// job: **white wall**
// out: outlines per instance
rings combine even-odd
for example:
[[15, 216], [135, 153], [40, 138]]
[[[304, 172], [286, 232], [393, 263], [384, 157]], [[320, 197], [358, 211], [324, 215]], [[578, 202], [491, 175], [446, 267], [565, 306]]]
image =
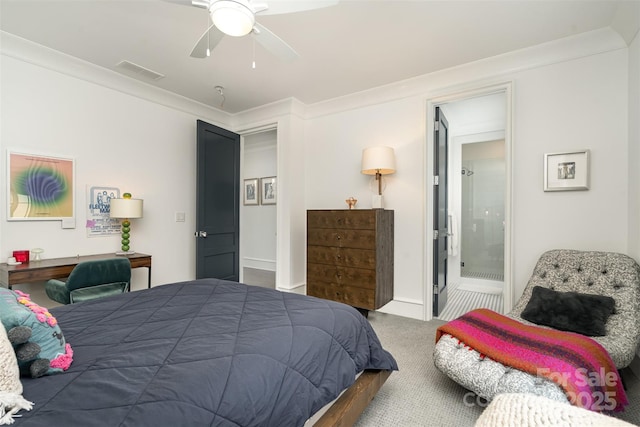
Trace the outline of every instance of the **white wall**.
[[347, 209], [346, 199], [353, 195], [358, 201], [356, 209], [371, 209], [370, 176], [361, 174], [361, 156], [363, 148], [379, 145], [391, 146], [395, 149], [397, 173], [383, 177], [387, 184], [384, 193], [385, 208], [394, 210], [395, 233], [394, 282], [395, 290], [394, 299], [403, 303], [414, 316], [421, 317], [423, 296], [424, 240], [424, 192], [425, 112], [424, 101], [420, 97], [370, 106], [307, 120], [306, 155], [306, 187], [307, 209]]
[[[186, 105], [157, 92], [150, 95], [132, 83], [112, 82], [116, 79], [97, 70], [76, 72], [85, 65], [70, 60], [73, 72], [59, 72], [61, 65], [39, 66], [27, 45], [26, 60], [13, 53], [3, 39], [1, 73], [2, 157], [7, 147], [74, 156], [77, 162], [77, 229], [61, 230], [59, 222], [6, 222], [6, 204], [0, 210], [0, 256], [5, 257], [15, 248], [44, 247], [46, 257], [115, 251], [119, 245], [117, 237], [88, 239], [82, 226], [86, 219], [83, 209], [87, 185], [114, 185], [145, 199], [145, 217], [133, 224], [133, 246], [139, 251], [153, 254], [153, 284], [194, 277], [195, 127], [196, 117], [238, 131], [276, 123], [277, 127], [278, 222], [277, 287], [297, 291], [305, 284], [305, 209], [346, 208], [345, 199], [352, 195], [359, 200], [357, 208], [371, 208], [370, 177], [360, 174], [360, 155], [364, 147], [383, 144], [395, 147], [398, 173], [386, 177], [385, 204], [395, 211], [395, 300], [384, 309], [408, 317], [424, 318], [426, 278], [430, 276], [429, 250], [430, 186], [425, 184], [431, 169], [431, 138], [426, 105], [429, 101], [477, 87], [513, 81], [513, 245], [515, 298], [519, 296], [538, 256], [546, 249], [560, 247], [624, 251], [635, 246], [640, 236], [628, 237], [631, 209], [627, 196], [636, 201], [640, 198], [638, 187], [629, 187], [629, 162], [637, 166], [640, 154], [627, 143], [632, 132], [638, 145], [637, 128], [629, 124], [629, 112], [638, 106], [628, 99], [629, 87], [637, 95], [639, 85], [630, 83], [629, 71], [638, 69], [638, 41], [633, 41], [631, 65], [623, 41], [612, 31], [605, 30], [481, 61], [320, 104], [305, 106], [294, 100], [278, 106], [268, 106], [231, 117], [201, 106]], [[542, 192], [542, 154], [574, 148], [592, 149], [592, 186], [590, 191], [549, 193]], [[145, 285], [146, 275], [143, 270], [134, 276], [134, 288]], [[6, 173], [1, 173], [0, 200], [6, 201]], [[175, 211], [186, 211], [186, 223], [174, 222]]]
[[[394, 96], [381, 90], [379, 104], [372, 93], [361, 94], [360, 99], [368, 105], [358, 107], [354, 99], [341, 99], [346, 108], [339, 112], [336, 100], [329, 107], [337, 111], [323, 114], [319, 106], [310, 109], [318, 115], [307, 120], [306, 193], [308, 208], [345, 208], [344, 199], [352, 195], [360, 200], [358, 208], [370, 208], [367, 178], [359, 173], [360, 154], [363, 147], [381, 144], [394, 146], [397, 157], [397, 173], [389, 177], [385, 194], [386, 208], [395, 210], [395, 299], [382, 310], [404, 315], [422, 317], [417, 305], [430, 304], [423, 294], [431, 273], [428, 223], [430, 219], [429, 207], [430, 186], [426, 185], [425, 174], [431, 171], [431, 148], [433, 143], [425, 122], [427, 101], [442, 95], [503, 81], [513, 81], [513, 200], [513, 280], [515, 300], [519, 297], [538, 257], [543, 251], [554, 248], [592, 249], [625, 252], [627, 248], [627, 128], [627, 50], [609, 34], [598, 33], [581, 40], [572, 37], [565, 46], [559, 43], [458, 67], [447, 74], [439, 73], [394, 86], [402, 98], [389, 101], [381, 98]], [[591, 191], [543, 193], [543, 153], [581, 148], [591, 149]], [[603, 49], [601, 43], [610, 43], [612, 47]], [[333, 164], [329, 174], [326, 164]]]
[[[132, 221], [132, 249], [152, 255], [152, 285], [191, 278], [195, 276], [195, 159], [196, 119], [201, 118], [212, 122], [217, 112], [193, 104], [194, 114], [161, 105], [157, 99], [166, 95], [153, 92], [154, 102], [139, 95], [149, 90], [141, 84], [139, 93], [129, 94], [54, 69], [60, 65], [35, 54], [26, 62], [13, 53], [25, 53], [34, 47], [29, 45], [10, 50], [11, 40], [3, 37], [3, 53], [1, 65], [1, 161], [2, 168], [0, 191], [0, 256], [3, 260], [15, 249], [44, 248], [43, 258], [114, 252], [120, 248], [120, 236], [87, 238], [86, 217], [87, 186], [114, 186], [144, 200], [144, 218]], [[76, 163], [76, 229], [62, 229], [60, 221], [7, 222], [6, 148], [15, 148], [30, 152], [72, 156]], [[132, 289], [147, 287], [147, 269], [134, 269]], [[73, 73], [86, 74], [85, 65], [68, 58], [63, 58]], [[178, 211], [186, 213], [186, 222], [175, 222], [174, 214]], [[99, 79], [102, 73], [95, 66], [87, 76]], [[107, 72], [107, 79], [120, 79], [116, 73]], [[41, 60], [50, 66], [35, 65]]]
[[[242, 205], [242, 216], [240, 230], [243, 266], [253, 268], [276, 271], [276, 205], [259, 205]], [[267, 131], [244, 137], [242, 175], [242, 179], [249, 179], [276, 176], [277, 170], [277, 131]]]
[[[629, 203], [629, 210], [628, 223], [629, 231], [628, 254], [640, 263], [640, 147], [640, 36], [637, 32], [629, 47], [629, 63], [628, 67], [629, 83], [628, 113], [629, 121], [629, 171], [628, 175], [629, 189], [628, 197]], [[636, 375], [640, 374], [640, 364], [637, 357], [632, 366], [635, 367], [634, 371]], [[637, 352], [638, 357], [640, 357], [640, 347]]]
[[[515, 116], [514, 181], [515, 252], [517, 285], [520, 290], [535, 262], [535, 255], [549, 248], [570, 248], [625, 252], [627, 248], [627, 233], [628, 149], [627, 83], [627, 50], [617, 50], [516, 75], [517, 87], [514, 108]], [[542, 154], [582, 148], [591, 150], [590, 191], [560, 192], [542, 193]]]
[[629, 48], [629, 88], [628, 92], [629, 96], [628, 100], [629, 104], [628, 108], [629, 126], [629, 170], [628, 181], [630, 186], [629, 191], [629, 255], [633, 257], [640, 262], [640, 34], [637, 33]]

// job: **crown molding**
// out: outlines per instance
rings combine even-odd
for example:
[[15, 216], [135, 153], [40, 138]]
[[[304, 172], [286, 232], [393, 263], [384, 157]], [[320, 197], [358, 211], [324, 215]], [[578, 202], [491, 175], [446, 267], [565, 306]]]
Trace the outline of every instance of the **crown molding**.
[[35, 43], [0, 30], [0, 54], [89, 82], [208, 120], [223, 127], [229, 127], [238, 131], [254, 128], [258, 123], [275, 123], [278, 117], [292, 115], [304, 120], [417, 96], [433, 96], [446, 88], [483, 81], [490, 82], [513, 73], [577, 59], [628, 47], [621, 35], [609, 26], [601, 29], [579, 34], [550, 42], [446, 69], [321, 102], [307, 105], [294, 98], [285, 99], [234, 114], [228, 113], [154, 86]]
[[616, 50], [628, 48], [624, 40], [613, 28], [608, 27], [571, 36], [534, 46], [453, 67], [337, 98], [313, 104], [307, 105], [305, 118], [309, 119], [416, 96], [432, 97], [448, 88], [480, 82], [489, 83], [503, 80], [510, 74], [577, 59]]
[[266, 127], [276, 122], [278, 117], [293, 116], [304, 119], [306, 115], [306, 105], [297, 99], [293, 98], [287, 98], [234, 114], [231, 120], [232, 128], [235, 132], [243, 133], [253, 131], [255, 128]]
[[0, 54], [20, 61], [34, 65], [107, 88], [201, 118], [208, 120], [222, 126], [228, 126], [231, 120], [230, 114], [194, 101], [187, 98], [105, 68], [38, 44], [4, 31], [0, 31]]

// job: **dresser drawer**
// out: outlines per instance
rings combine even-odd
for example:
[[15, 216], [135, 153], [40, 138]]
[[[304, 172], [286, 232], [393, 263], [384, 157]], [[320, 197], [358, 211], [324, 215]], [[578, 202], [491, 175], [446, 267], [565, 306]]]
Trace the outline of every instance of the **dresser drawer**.
[[375, 251], [371, 250], [318, 246], [308, 246], [307, 251], [307, 262], [320, 264], [369, 269], [376, 269], [376, 264]]
[[307, 225], [308, 229], [317, 228], [342, 229], [375, 230], [376, 226], [376, 217], [374, 211], [360, 210], [338, 210], [334, 211], [307, 211]]
[[321, 284], [309, 282], [307, 286], [307, 295], [344, 303], [356, 307], [371, 310], [375, 310], [375, 291], [373, 290], [337, 284]]
[[306, 278], [308, 295], [341, 302], [366, 310], [377, 310], [393, 299], [393, 265], [394, 247], [393, 242], [394, 212], [388, 210], [377, 209], [373, 210], [307, 210], [307, 259]]
[[307, 263], [307, 282], [315, 282], [328, 284], [333, 283], [350, 286], [375, 290], [376, 284], [376, 274], [375, 270], [327, 265], [325, 264]]
[[374, 230], [320, 229], [307, 229], [307, 244], [325, 246], [350, 248], [375, 249], [376, 245], [376, 236]]

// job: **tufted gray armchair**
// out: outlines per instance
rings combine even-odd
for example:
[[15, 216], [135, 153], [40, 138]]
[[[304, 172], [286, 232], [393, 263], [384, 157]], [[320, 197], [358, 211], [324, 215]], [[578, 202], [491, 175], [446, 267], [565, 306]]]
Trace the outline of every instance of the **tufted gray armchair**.
[[[520, 317], [531, 297], [533, 288], [539, 286], [561, 292], [573, 292], [610, 296], [615, 300], [615, 310], [605, 324], [606, 336], [591, 337], [605, 348], [618, 369], [626, 368], [633, 360], [640, 341], [640, 266], [631, 258], [621, 253], [569, 250], [551, 250], [541, 255], [522, 295], [508, 316], [527, 324], [532, 324]], [[445, 334], [437, 343], [434, 352], [434, 363], [438, 369], [466, 388], [489, 400], [499, 393], [512, 392], [523, 392], [541, 395], [560, 401], [568, 401], [563, 390], [553, 382], [505, 366], [492, 360], [484, 360], [476, 350], [460, 351], [461, 346], [455, 338]]]

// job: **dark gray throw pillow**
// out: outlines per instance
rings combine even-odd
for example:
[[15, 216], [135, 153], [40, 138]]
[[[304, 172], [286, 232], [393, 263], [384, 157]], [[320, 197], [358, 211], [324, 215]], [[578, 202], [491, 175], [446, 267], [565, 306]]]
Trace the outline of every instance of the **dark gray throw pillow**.
[[588, 336], [602, 336], [606, 335], [605, 325], [608, 318], [615, 310], [615, 302], [613, 298], [606, 296], [579, 293], [575, 292], [560, 292], [538, 286], [534, 286], [531, 297], [521, 316], [524, 319], [536, 324], [549, 326], [559, 330], [575, 332]]

